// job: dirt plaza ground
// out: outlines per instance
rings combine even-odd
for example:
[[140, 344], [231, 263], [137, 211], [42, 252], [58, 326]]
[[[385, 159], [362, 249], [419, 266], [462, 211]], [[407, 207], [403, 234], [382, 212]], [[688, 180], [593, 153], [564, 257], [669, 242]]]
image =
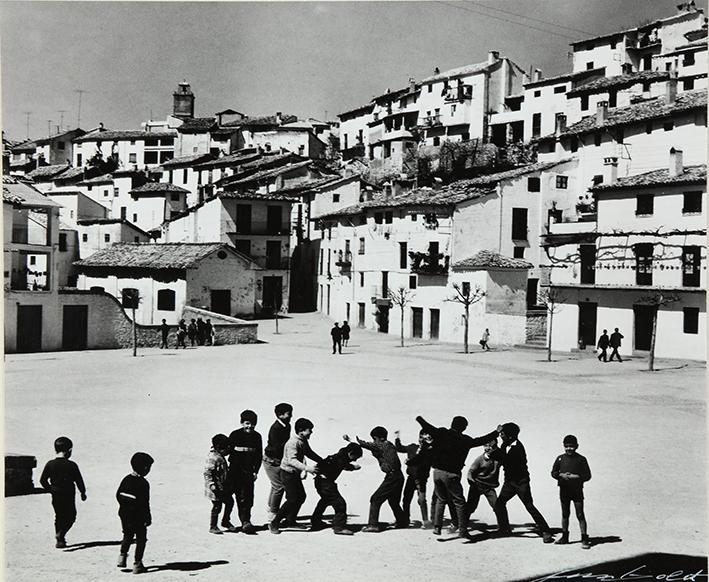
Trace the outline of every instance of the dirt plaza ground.
[[[37, 456], [36, 485], [42, 465], [53, 456], [52, 441], [62, 433], [74, 439], [74, 455], [88, 486], [88, 502], [78, 502], [79, 515], [64, 552], [54, 548], [51, 502], [45, 493], [5, 499], [5, 579], [9, 581], [113, 580], [130, 575], [115, 567], [121, 531], [114, 494], [135, 450], [148, 451], [157, 460], [149, 476], [153, 517], [145, 559], [149, 580], [297, 580], [459, 580], [489, 582], [530, 579], [566, 570], [600, 564], [653, 552], [699, 556], [706, 555], [705, 500], [705, 366], [692, 362], [658, 361], [660, 372], [648, 373], [644, 359], [602, 365], [590, 354], [558, 354], [547, 364], [544, 352], [508, 349], [462, 354], [459, 345], [421, 343], [400, 348], [396, 338], [357, 329], [342, 356], [329, 353], [329, 320], [311, 313], [280, 321], [281, 334], [273, 334], [273, 320], [259, 324], [263, 344], [174, 350], [143, 349], [135, 359], [128, 350], [10, 355], [5, 358], [5, 451]], [[452, 416], [461, 413], [469, 419], [468, 435], [484, 434], [506, 420], [518, 422], [528, 455], [535, 503], [553, 527], [559, 528], [558, 492], [549, 472], [566, 433], [576, 434], [594, 475], [585, 488], [589, 532], [597, 545], [585, 552], [577, 542], [566, 546], [545, 545], [531, 532], [531, 520], [517, 499], [508, 505], [516, 536], [495, 540], [484, 534], [493, 527], [494, 515], [483, 499], [473, 519], [473, 543], [415, 528], [343, 537], [326, 530], [315, 533], [291, 530], [277, 537], [264, 530], [255, 536], [207, 534], [210, 503], [204, 496], [202, 471], [212, 435], [238, 428], [240, 411], [249, 407], [259, 414], [258, 430], [265, 436], [273, 419], [272, 407], [281, 400], [293, 403], [296, 417], [307, 416], [316, 424], [311, 446], [323, 456], [343, 446], [342, 433], [368, 438], [369, 429], [378, 424], [401, 431], [404, 442], [416, 441], [418, 413], [436, 425], [448, 425]], [[382, 478], [375, 460], [366, 452], [360, 471], [343, 474], [339, 481], [355, 530], [366, 523], [369, 497]], [[256, 483], [255, 524], [265, 523], [268, 480], [262, 470]], [[305, 483], [308, 498], [301, 513], [308, 516], [318, 498], [310, 478]], [[579, 542], [578, 525], [572, 517], [571, 541]], [[386, 506], [380, 520], [394, 521]], [[483, 451], [472, 450], [467, 464]]]

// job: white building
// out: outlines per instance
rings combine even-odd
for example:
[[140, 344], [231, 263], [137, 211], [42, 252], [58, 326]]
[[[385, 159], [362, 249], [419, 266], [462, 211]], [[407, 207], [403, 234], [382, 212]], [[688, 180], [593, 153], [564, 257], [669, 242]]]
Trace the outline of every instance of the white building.
[[176, 131], [107, 130], [102, 127], [74, 139], [73, 158], [72, 165], [76, 167], [84, 167], [89, 160], [98, 154], [105, 160], [115, 156], [118, 160], [118, 169], [131, 170], [156, 168], [174, 157], [175, 143], [177, 135]]

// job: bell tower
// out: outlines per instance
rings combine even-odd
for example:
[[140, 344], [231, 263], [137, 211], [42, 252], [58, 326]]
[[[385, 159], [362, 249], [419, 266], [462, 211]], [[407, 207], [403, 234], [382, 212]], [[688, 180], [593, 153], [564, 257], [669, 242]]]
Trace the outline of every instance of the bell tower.
[[184, 81], [180, 83], [179, 82], [177, 90], [173, 93], [173, 116], [181, 119], [194, 118], [194, 103], [195, 97], [191, 90], [190, 84]]

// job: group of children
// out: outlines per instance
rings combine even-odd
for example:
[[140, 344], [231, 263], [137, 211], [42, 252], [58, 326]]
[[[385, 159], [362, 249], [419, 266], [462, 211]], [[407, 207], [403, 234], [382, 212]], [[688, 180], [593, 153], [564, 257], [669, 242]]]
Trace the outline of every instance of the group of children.
[[[296, 521], [307, 494], [302, 482], [308, 472], [312, 474], [319, 499], [310, 519], [310, 531], [317, 531], [327, 527], [322, 515], [329, 506], [335, 511], [331, 529], [337, 535], [354, 535], [347, 525], [347, 505], [338, 488], [337, 481], [343, 471], [359, 470], [364, 448], [372, 453], [385, 477], [370, 498], [368, 521], [362, 532], [383, 532], [379, 517], [381, 507], [386, 501], [393, 511], [396, 529], [410, 527], [410, 506], [415, 493], [421, 514], [421, 526], [440, 536], [446, 506], [451, 514], [451, 532], [469, 540], [468, 521], [484, 495], [497, 517], [497, 536], [511, 535], [506, 503], [517, 495], [534, 520], [545, 543], [554, 542], [548, 524], [533, 503], [525, 449], [518, 437], [520, 429], [515, 423], [506, 423], [477, 439], [464, 434], [468, 423], [462, 415], [454, 417], [449, 428], [433, 426], [420, 416], [416, 419], [421, 426], [418, 443], [403, 445], [397, 430], [394, 443], [388, 440], [388, 431], [379, 425], [370, 431], [371, 442], [343, 435], [348, 444], [324, 459], [310, 448], [309, 441], [315, 426], [306, 418], [299, 418], [290, 426], [294, 408], [285, 402], [275, 406], [276, 419], [270, 428], [265, 450], [260, 435], [256, 430], [257, 414], [249, 409], [240, 414], [241, 427], [227, 435], [215, 434], [204, 470], [205, 494], [212, 503], [209, 532], [215, 534], [240, 531], [231, 522], [232, 510], [236, 506], [243, 533], [253, 535], [257, 530], [251, 522], [255, 480], [262, 464], [271, 484], [268, 505], [268, 528], [272, 534], [280, 534], [283, 528], [299, 527]], [[147, 453], [137, 452], [131, 459], [132, 472], [123, 479], [116, 493], [123, 535], [117, 567], [126, 567], [129, 546], [135, 541], [133, 573], [146, 572], [142, 560], [151, 521], [147, 475], [154, 461]], [[86, 489], [78, 467], [71, 459], [73, 444], [67, 437], [59, 437], [54, 444], [57, 457], [47, 463], [39, 481], [51, 493], [55, 517], [56, 548], [66, 548], [65, 536], [76, 519], [75, 492], [79, 490], [82, 500], [86, 501]], [[584, 512], [583, 484], [592, 477], [586, 458], [577, 453], [578, 442], [575, 436], [567, 435], [563, 440], [564, 452], [554, 460], [551, 475], [558, 482], [562, 515], [562, 536], [554, 543], [569, 544], [570, 505], [572, 501], [580, 525], [582, 548], [591, 548]], [[474, 460], [467, 474], [468, 494], [466, 500], [461, 479], [469, 449], [484, 446], [484, 453]], [[432, 475], [433, 489], [430, 515], [426, 496], [428, 480]], [[406, 478], [398, 453], [406, 453]], [[503, 484], [498, 495], [500, 469], [504, 470]]]

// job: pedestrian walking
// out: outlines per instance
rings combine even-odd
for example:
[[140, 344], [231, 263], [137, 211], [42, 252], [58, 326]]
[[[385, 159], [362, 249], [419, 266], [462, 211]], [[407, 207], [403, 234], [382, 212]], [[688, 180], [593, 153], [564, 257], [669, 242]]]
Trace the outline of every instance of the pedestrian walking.
[[341, 328], [342, 338], [342, 342], [343, 346], [347, 347], [348, 346], [348, 342], [350, 338], [351, 329], [347, 321], [344, 321]]
[[177, 336], [177, 341], [176, 348], [182, 347], [186, 350], [186, 345], [185, 340], [187, 336], [187, 328], [184, 319], [181, 319], [178, 325]]
[[482, 335], [480, 340], [479, 342], [483, 350], [488, 350], [489, 352], [490, 347], [489, 349], [488, 343], [490, 335], [489, 330], [490, 329], [486, 328]]
[[214, 327], [209, 318], [207, 318], [205, 324], [205, 342], [212, 346], [214, 345], [215, 331]]
[[618, 353], [618, 349], [621, 345], [621, 340], [625, 337], [619, 332], [619, 328], [615, 328], [613, 334], [611, 334], [609, 341], [609, 345], [612, 349], [609, 361], [613, 361], [613, 357], [616, 356], [619, 362], [623, 361]]
[[160, 347], [161, 349], [169, 347], [168, 346], [169, 325], [166, 324], [166, 319], [162, 319], [162, 323], [160, 327], [161, 337], [161, 343]]
[[605, 328], [602, 334], [599, 338], [597, 343], [597, 347], [600, 351], [598, 358], [599, 361], [607, 362], [607, 350], [609, 346], [609, 338], [607, 334], [607, 330]]
[[187, 334], [191, 343], [191, 347], [195, 347], [197, 336], [197, 325], [195, 319], [192, 319], [187, 329]]
[[196, 323], [197, 331], [196, 336], [198, 345], [203, 346], [205, 342], [206, 334], [205, 323], [200, 316], [198, 317]]
[[331, 331], [333, 355], [337, 353], [341, 354], [342, 344], [342, 331], [340, 327], [338, 322], [335, 322], [333, 327]]
[[73, 448], [73, 442], [67, 437], [62, 436], [57, 438], [54, 443], [56, 458], [49, 461], [45, 466], [40, 478], [40, 483], [44, 489], [50, 492], [55, 516], [55, 530], [56, 548], [66, 548], [65, 536], [75, 522], [77, 513], [75, 501], [76, 487], [79, 491], [83, 502], [87, 500], [86, 489], [81, 473], [77, 464], [70, 460]]

